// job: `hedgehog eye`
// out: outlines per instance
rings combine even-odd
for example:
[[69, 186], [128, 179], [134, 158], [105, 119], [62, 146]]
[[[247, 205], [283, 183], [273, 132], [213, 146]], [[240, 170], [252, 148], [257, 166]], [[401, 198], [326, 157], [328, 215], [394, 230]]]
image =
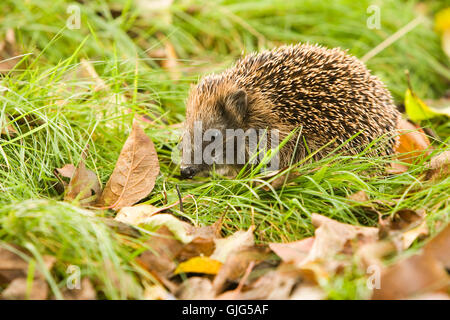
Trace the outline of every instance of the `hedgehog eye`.
[[211, 141], [213, 142], [218, 138], [220, 133], [218, 132], [220, 131], [216, 130], [212, 133], [211, 137]]

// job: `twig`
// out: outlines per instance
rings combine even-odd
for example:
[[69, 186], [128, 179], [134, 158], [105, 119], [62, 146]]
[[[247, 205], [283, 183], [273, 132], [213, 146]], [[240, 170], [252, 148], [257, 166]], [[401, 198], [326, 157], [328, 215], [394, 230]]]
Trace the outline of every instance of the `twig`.
[[361, 58], [361, 61], [366, 62], [395, 42], [412, 30], [416, 27], [421, 23], [423, 22], [423, 16], [418, 16], [413, 20], [383, 41], [381, 43], [371, 50]]
[[178, 195], [180, 207], [180, 210], [183, 214], [184, 212], [183, 207], [183, 203], [179, 187], [178, 183], [176, 186], [176, 190]]

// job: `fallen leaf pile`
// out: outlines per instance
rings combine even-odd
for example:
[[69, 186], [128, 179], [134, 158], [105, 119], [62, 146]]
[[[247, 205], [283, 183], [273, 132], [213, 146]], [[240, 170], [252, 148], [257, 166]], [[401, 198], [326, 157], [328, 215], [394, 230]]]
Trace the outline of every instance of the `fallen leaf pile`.
[[[313, 237], [289, 243], [273, 243], [264, 246], [254, 244], [253, 227], [246, 231], [242, 230], [224, 238], [220, 236], [221, 220], [209, 227], [195, 227], [168, 214], [158, 214], [139, 219], [136, 225], [156, 232], [146, 243], [147, 249], [137, 259], [138, 263], [154, 276], [158, 283], [148, 288], [147, 298], [170, 299], [320, 299], [327, 298], [321, 284], [341, 273], [356, 261], [364, 271], [373, 266], [379, 269], [380, 287], [372, 290], [372, 299], [397, 299], [414, 298], [419, 295], [431, 293], [445, 295], [450, 285], [450, 278], [446, 271], [450, 262], [447, 254], [450, 244], [450, 225], [443, 229], [439, 235], [429, 241], [419, 253], [388, 266], [382, 262], [383, 257], [406, 250], [417, 238], [428, 236], [424, 213], [409, 210], [402, 210], [395, 217], [382, 219], [379, 228], [356, 226], [342, 223], [318, 214], [313, 214], [312, 221], [316, 229]], [[411, 275], [420, 280], [413, 285], [410, 284]]]

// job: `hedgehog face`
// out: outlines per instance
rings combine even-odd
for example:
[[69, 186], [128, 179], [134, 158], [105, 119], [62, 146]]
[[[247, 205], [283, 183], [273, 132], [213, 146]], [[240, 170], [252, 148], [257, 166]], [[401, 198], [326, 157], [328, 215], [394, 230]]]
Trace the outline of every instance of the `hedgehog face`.
[[227, 158], [227, 134], [227, 129], [236, 129], [242, 127], [247, 108], [247, 95], [244, 90], [226, 86], [220, 83], [213, 84], [209, 83], [202, 83], [191, 89], [187, 104], [185, 128], [182, 145], [182, 162], [180, 166], [181, 174], [182, 178], [191, 178], [195, 175], [201, 172], [210, 170], [213, 166], [217, 169], [220, 169], [227, 165], [233, 164], [235, 151], [231, 157], [231, 159]]

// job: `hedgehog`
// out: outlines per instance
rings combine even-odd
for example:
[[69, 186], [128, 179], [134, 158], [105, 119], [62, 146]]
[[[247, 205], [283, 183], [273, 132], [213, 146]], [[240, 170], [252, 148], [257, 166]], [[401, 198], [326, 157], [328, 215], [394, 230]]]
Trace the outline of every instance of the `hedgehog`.
[[[194, 150], [201, 154], [218, 137], [226, 137], [227, 129], [246, 131], [250, 129], [278, 132], [279, 140], [289, 139], [278, 152], [278, 164], [281, 169], [312, 155], [311, 159], [320, 159], [339, 147], [339, 152], [349, 155], [357, 154], [373, 141], [383, 140], [382, 146], [378, 148], [377, 154], [388, 155], [392, 154], [396, 144], [395, 131], [400, 115], [394, 104], [390, 93], [382, 82], [367, 69], [363, 62], [339, 48], [329, 49], [318, 45], [306, 44], [279, 46], [274, 49], [248, 55], [237, 61], [235, 65], [221, 73], [204, 76], [197, 84], [191, 86], [186, 105], [186, 116], [184, 138], [181, 144], [182, 158], [180, 169], [182, 178], [191, 178], [199, 172], [209, 172], [212, 168], [240, 170], [245, 164], [237, 161], [236, 157], [249, 152], [249, 148], [230, 150], [237, 154], [231, 155], [232, 161], [223, 162], [224, 158], [229, 159], [230, 149], [226, 149], [223, 142], [214, 150], [212, 159], [193, 159]], [[201, 133], [206, 134], [211, 128], [214, 133], [204, 139], [196, 140], [194, 130], [200, 123]]]

